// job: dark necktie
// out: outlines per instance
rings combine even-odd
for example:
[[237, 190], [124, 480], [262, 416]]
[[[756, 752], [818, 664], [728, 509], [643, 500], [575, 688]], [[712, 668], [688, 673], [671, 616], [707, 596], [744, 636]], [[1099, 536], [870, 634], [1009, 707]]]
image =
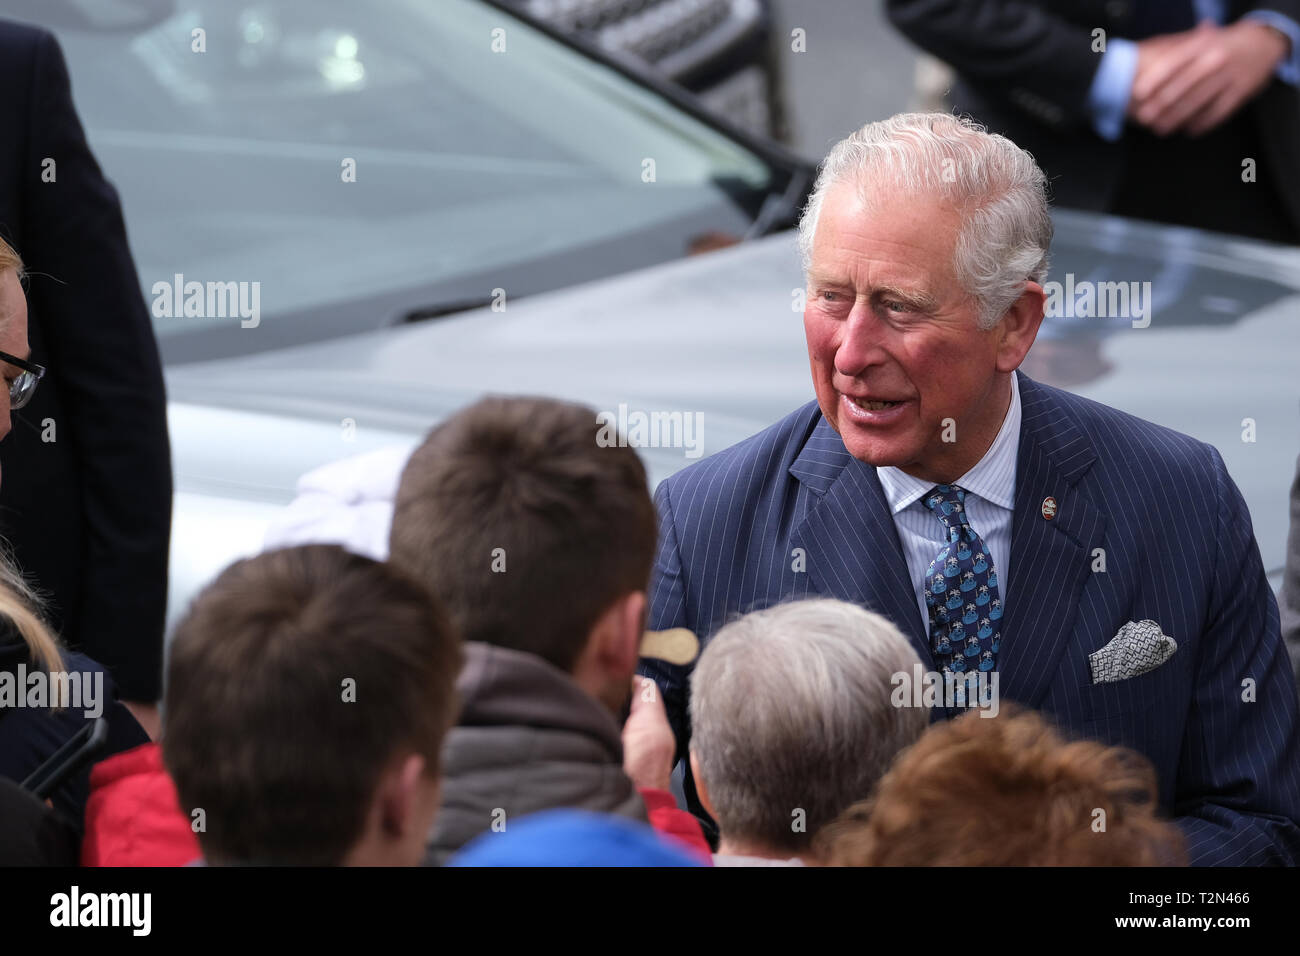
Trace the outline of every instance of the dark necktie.
[[964, 705], [965, 673], [993, 671], [996, 667], [1003, 610], [992, 556], [968, 522], [964, 506], [966, 491], [958, 486], [940, 484], [927, 493], [923, 500], [926, 506], [944, 526], [948, 540], [928, 567], [924, 593], [929, 616], [929, 629], [934, 660], [942, 673], [955, 675], [959, 707]]

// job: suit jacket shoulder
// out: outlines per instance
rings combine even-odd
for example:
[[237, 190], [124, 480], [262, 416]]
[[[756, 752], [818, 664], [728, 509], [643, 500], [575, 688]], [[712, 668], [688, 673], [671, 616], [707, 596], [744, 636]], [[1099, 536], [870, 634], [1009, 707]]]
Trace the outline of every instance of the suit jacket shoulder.
[[784, 418], [741, 442], [691, 465], [664, 480], [659, 493], [671, 496], [676, 510], [689, 509], [697, 494], [713, 495], [724, 491], [738, 503], [775, 480], [782, 480], [822, 418], [818, 403], [814, 400], [790, 413]]
[[[1165, 477], [1176, 474], [1185, 480], [1189, 475], [1209, 478], [1222, 464], [1220, 456], [1212, 446], [1193, 437], [1093, 400], [1050, 386], [1019, 376], [1022, 399], [1022, 437], [1047, 445], [1057, 465], [1068, 471], [1074, 466], [1100, 466], [1108, 476], [1117, 468]], [[1213, 491], [1212, 479], [1205, 487]]]

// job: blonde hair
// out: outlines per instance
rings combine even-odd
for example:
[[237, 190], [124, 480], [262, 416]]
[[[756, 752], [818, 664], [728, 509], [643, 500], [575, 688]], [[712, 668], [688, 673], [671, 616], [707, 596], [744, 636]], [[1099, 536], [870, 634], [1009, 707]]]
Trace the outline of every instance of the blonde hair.
[[0, 619], [7, 619], [28, 646], [33, 661], [49, 672], [62, 670], [64, 665], [59, 643], [41, 613], [41, 599], [23, 577], [4, 547], [0, 544]]
[[2, 238], [0, 238], [0, 274], [11, 268], [16, 271], [19, 279], [23, 278], [24, 272], [23, 261], [16, 251]]
[[[25, 273], [22, 259], [18, 254], [4, 239], [0, 237], [0, 278], [9, 270], [13, 269], [19, 282], [23, 281]], [[9, 312], [0, 313], [0, 330], [6, 328], [12, 316]]]

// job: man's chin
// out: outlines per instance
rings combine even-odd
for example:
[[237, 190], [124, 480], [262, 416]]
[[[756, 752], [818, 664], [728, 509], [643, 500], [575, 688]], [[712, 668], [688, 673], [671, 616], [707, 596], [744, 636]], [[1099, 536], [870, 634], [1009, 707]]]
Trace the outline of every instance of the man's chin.
[[916, 459], [916, 450], [910, 442], [901, 441], [896, 437], [869, 433], [869, 431], [852, 423], [832, 422], [832, 426], [839, 434], [848, 452], [856, 459], [874, 467], [902, 467]]
[[845, 444], [846, 449], [852, 457], [866, 464], [876, 467], [902, 467], [915, 458], [892, 446], [883, 446], [878, 442], [854, 442], [846, 439]]

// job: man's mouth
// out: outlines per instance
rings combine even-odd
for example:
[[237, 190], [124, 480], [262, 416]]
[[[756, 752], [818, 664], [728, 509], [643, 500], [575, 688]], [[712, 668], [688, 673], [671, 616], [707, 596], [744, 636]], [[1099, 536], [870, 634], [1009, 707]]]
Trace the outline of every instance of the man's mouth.
[[871, 411], [880, 411], [885, 409], [894, 407], [903, 403], [900, 401], [878, 400], [873, 400], [861, 399], [850, 396], [848, 396], [853, 403], [864, 410]]

